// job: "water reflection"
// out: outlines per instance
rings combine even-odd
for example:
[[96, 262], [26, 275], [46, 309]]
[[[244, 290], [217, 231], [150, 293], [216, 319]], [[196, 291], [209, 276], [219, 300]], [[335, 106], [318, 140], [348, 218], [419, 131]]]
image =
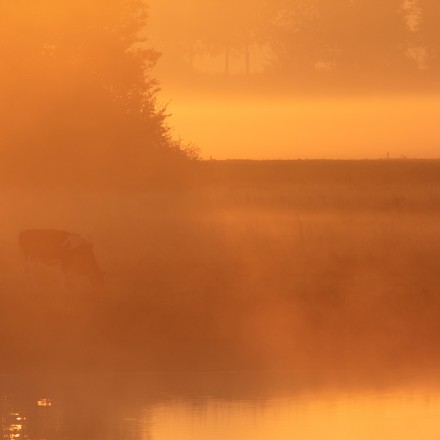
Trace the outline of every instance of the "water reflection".
[[[194, 393], [178, 391], [175, 383], [170, 387], [145, 382], [143, 378], [131, 378], [125, 383], [121, 380], [106, 387], [90, 387], [86, 380], [81, 388], [74, 384], [47, 387], [52, 394], [40, 395], [37, 399], [33, 393], [22, 388], [2, 395], [0, 408], [2, 439], [57, 440], [65, 439], [80, 440], [240, 440], [290, 440], [295, 439], [382, 440], [422, 438], [426, 440], [440, 438], [440, 392], [436, 392], [437, 387], [410, 386], [394, 388], [383, 388], [361, 392], [334, 388], [286, 393], [248, 392], [240, 391], [243, 395], [214, 392], [210, 393], [206, 386], [204, 394], [198, 390]], [[159, 381], [162, 385], [167, 378], [164, 374]], [[170, 376], [170, 382], [176, 381]]]
[[18, 439], [24, 437], [25, 429], [26, 418], [22, 416], [19, 412], [10, 411], [3, 415], [2, 416], [2, 426], [3, 438], [12, 440], [13, 439]]

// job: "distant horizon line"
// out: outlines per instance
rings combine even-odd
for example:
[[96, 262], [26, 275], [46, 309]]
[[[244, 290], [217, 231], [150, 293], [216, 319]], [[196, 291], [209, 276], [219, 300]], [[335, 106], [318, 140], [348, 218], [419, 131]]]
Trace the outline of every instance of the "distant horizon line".
[[397, 157], [381, 158], [365, 158], [361, 159], [349, 158], [305, 158], [279, 159], [263, 159], [241, 158], [229, 158], [219, 159], [211, 157], [209, 158], [203, 158], [199, 161], [206, 162], [227, 162], [225, 161], [232, 162], [295, 162], [305, 161], [312, 162], [321, 162], [325, 161], [330, 162], [361, 162], [370, 161], [393, 162], [426, 161], [440, 161], [440, 157], [430, 158], [425, 158], [421, 157], [417, 158], [401, 158]]

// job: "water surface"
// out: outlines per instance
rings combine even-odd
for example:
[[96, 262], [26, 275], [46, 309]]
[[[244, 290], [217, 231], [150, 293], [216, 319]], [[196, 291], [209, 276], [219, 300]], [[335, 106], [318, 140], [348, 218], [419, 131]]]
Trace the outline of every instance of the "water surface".
[[3, 439], [13, 439], [82, 440], [86, 439], [153, 440], [286, 440], [298, 439], [379, 440], [440, 439], [440, 394], [435, 386], [404, 384], [389, 386], [382, 383], [364, 387], [321, 383], [288, 377], [272, 379], [264, 375], [243, 373], [204, 375], [135, 375], [110, 377], [90, 376], [42, 379], [12, 377], [3, 377], [0, 407]]

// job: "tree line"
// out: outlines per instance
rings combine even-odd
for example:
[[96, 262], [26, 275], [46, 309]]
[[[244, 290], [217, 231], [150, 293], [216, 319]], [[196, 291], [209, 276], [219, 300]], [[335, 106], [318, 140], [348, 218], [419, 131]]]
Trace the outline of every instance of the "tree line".
[[[168, 124], [167, 111], [158, 98], [160, 85], [151, 72], [161, 55], [151, 44], [151, 36], [161, 42], [159, 50], [167, 54], [173, 65], [168, 68], [182, 76], [186, 70], [194, 72], [194, 59], [201, 54], [224, 57], [224, 73], [229, 74], [232, 56], [239, 54], [243, 62], [244, 72], [251, 76], [256, 47], [270, 49], [263, 75], [282, 77], [290, 84], [303, 84], [326, 78], [345, 84], [350, 81], [406, 82], [419, 77], [429, 84], [438, 80], [440, 69], [440, 33], [437, 26], [440, 16], [440, 3], [436, 0], [258, 0], [249, 1], [239, 0], [63, 0], [3, 0], [0, 4], [0, 140], [1, 151], [0, 172], [2, 177], [29, 181], [67, 179], [74, 182], [80, 178], [134, 181], [163, 174], [173, 163], [172, 170], [197, 157], [197, 150], [177, 139]], [[154, 13], [161, 16], [160, 26], [152, 27], [149, 6]]]
[[406, 80], [410, 77], [437, 75], [440, 69], [440, 34], [438, 27], [440, 16], [440, 3], [435, 0], [237, 0], [213, 0], [202, 2], [191, 0], [151, 0], [152, 5], [160, 1], [165, 7], [156, 9], [163, 15], [158, 24], [168, 24], [154, 29], [157, 39], [162, 42], [165, 51], [170, 51], [177, 60], [188, 67], [193, 65], [195, 56], [210, 56], [224, 54], [224, 73], [228, 74], [230, 70], [230, 58], [232, 53], [241, 58], [244, 66], [242, 72], [248, 74], [252, 73], [251, 47], [255, 50], [266, 48], [270, 54], [266, 60], [264, 72], [294, 80], [319, 75], [323, 77], [352, 78], [371, 80], [398, 76]]

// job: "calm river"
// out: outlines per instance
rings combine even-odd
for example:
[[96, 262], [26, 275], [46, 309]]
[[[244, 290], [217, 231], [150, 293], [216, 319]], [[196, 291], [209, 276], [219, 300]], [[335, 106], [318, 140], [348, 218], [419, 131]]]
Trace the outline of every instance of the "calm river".
[[0, 390], [1, 432], [3, 439], [17, 439], [128, 440], [319, 440], [327, 439], [348, 440], [427, 440], [440, 438], [440, 394], [435, 386], [417, 386], [409, 383], [391, 386], [379, 381], [361, 391], [359, 384], [325, 383], [310, 379], [300, 380], [284, 375], [270, 377], [253, 373], [231, 373], [225, 374], [98, 376], [36, 378], [2, 377]]

